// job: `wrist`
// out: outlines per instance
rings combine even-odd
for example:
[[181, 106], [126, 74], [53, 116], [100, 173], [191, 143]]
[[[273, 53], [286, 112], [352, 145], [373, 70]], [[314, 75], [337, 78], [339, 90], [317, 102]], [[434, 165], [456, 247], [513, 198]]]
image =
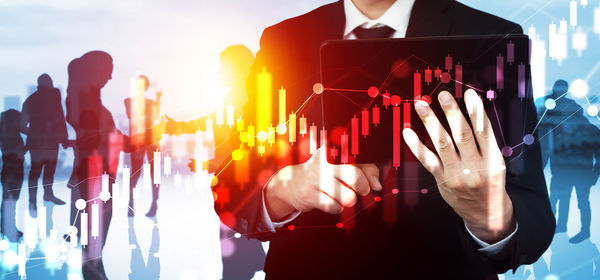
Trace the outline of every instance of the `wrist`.
[[263, 190], [264, 194], [264, 200], [265, 206], [270, 217], [272, 222], [278, 222], [284, 220], [288, 216], [295, 212], [296, 210], [295, 208], [284, 200], [282, 194], [281, 196], [282, 190], [281, 188], [282, 184], [278, 177], [276, 173], [271, 180], [267, 184]]
[[505, 194], [502, 210], [499, 214], [486, 217], [478, 221], [474, 222], [464, 221], [469, 230], [478, 238], [486, 243], [493, 244], [504, 239], [514, 231], [516, 227], [516, 220], [514, 216], [513, 207], [511, 199]]

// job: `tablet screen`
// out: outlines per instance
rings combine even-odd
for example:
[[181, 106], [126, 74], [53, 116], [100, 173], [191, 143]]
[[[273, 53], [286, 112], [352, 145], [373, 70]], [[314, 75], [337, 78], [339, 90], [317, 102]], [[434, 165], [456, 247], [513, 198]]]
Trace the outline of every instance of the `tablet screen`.
[[[392, 163], [394, 167], [399, 167], [403, 161], [417, 161], [402, 140], [401, 130], [408, 126], [415, 130], [425, 143], [432, 148], [430, 140], [414, 109], [415, 100], [423, 100], [429, 103], [448, 131], [448, 126], [437, 100], [437, 94], [443, 90], [448, 90], [458, 99], [461, 110], [466, 111], [462, 97], [466, 89], [473, 88], [484, 101], [484, 108], [491, 122], [499, 145], [505, 157], [514, 156], [526, 132], [524, 128], [527, 99], [531, 101], [529, 54], [529, 41], [526, 35], [499, 35], [495, 36], [441, 37], [374, 40], [346, 40], [328, 41], [321, 48], [321, 81], [325, 89], [323, 93], [323, 121], [327, 136], [327, 152], [328, 162], [337, 164], [356, 163]], [[476, 124], [471, 124], [477, 130]]]

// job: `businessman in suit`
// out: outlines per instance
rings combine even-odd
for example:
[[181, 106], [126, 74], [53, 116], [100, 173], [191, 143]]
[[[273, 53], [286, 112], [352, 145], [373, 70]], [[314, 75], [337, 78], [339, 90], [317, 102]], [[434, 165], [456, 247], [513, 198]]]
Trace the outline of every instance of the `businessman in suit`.
[[[420, 187], [437, 185], [415, 203], [409, 203], [415, 194], [402, 192], [387, 196], [393, 188], [403, 188], [402, 178], [384, 166], [372, 164], [358, 165], [330, 165], [324, 162], [320, 150], [311, 155], [303, 152], [308, 137], [298, 136], [298, 144], [291, 146], [278, 143], [261, 155], [251, 150], [247, 159], [231, 162], [219, 175], [219, 182], [215, 187], [216, 194], [228, 192], [227, 200], [214, 204], [223, 222], [249, 237], [271, 241], [264, 269], [269, 279], [495, 279], [497, 274], [537, 260], [551, 242], [555, 225], [548, 198], [542, 170], [539, 145], [535, 144], [521, 154], [527, 168], [526, 172], [520, 172], [502, 158], [486, 115], [483, 134], [473, 134], [464, 116], [457, 114], [457, 102], [448, 91], [437, 94], [448, 121], [464, 128], [445, 131], [427, 104], [418, 101], [415, 108], [428, 130], [438, 155], [425, 147], [421, 141], [425, 136], [406, 128], [403, 132], [405, 142], [421, 163], [418, 167]], [[249, 97], [256, 96], [256, 75], [265, 69], [272, 73], [273, 87], [286, 86], [288, 108], [306, 116], [311, 123], [321, 128], [321, 110], [327, 110], [311, 90], [319, 78], [319, 48], [324, 41], [332, 39], [366, 39], [461, 35], [519, 34], [523, 31], [518, 25], [451, 0], [340, 0], [265, 29], [247, 87]], [[257, 98], [249, 98], [244, 118], [251, 122], [256, 113]], [[533, 102], [529, 102], [526, 128], [532, 127], [536, 119]], [[356, 222], [351, 231], [346, 229], [342, 217], [350, 210]], [[464, 99], [481, 102], [474, 92], [467, 91]], [[378, 196], [381, 202], [369, 207], [368, 197]], [[489, 172], [466, 172], [484, 165]]]

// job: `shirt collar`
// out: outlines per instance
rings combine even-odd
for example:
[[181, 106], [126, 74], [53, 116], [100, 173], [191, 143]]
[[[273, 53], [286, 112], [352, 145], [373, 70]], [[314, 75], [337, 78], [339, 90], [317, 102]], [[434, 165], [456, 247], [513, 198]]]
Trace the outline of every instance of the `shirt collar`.
[[360, 26], [366, 28], [378, 27], [384, 25], [388, 26], [396, 31], [393, 37], [404, 37], [407, 29], [411, 11], [415, 0], [398, 0], [394, 2], [382, 16], [377, 19], [371, 20], [360, 11], [351, 0], [344, 0], [344, 10], [346, 18], [346, 23], [344, 31], [344, 38], [346, 38], [352, 33], [355, 28]]

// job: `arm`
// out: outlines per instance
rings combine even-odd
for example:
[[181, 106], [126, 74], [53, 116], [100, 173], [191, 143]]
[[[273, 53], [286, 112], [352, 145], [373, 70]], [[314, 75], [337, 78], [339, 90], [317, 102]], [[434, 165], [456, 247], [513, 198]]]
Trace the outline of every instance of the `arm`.
[[21, 130], [24, 134], [29, 135], [30, 131], [29, 124], [30, 119], [29, 104], [29, 99], [27, 99], [23, 104], [21, 112], [21, 125], [20, 123]]
[[[247, 143], [240, 143], [239, 137], [231, 137], [232, 146], [244, 151], [242, 160], [226, 161], [216, 173], [219, 182], [214, 189], [217, 194], [215, 208], [224, 223], [237, 231], [262, 240], [270, 239], [276, 232], [272, 227], [263, 225], [271, 221], [279, 222], [300, 212], [316, 209], [328, 214], [339, 214], [344, 207], [352, 207], [357, 200], [358, 195], [366, 195], [372, 189], [382, 188], [375, 177], [379, 171], [374, 165], [363, 166], [343, 165], [336, 166], [328, 164], [319, 151], [311, 156], [303, 147], [307, 147], [308, 137], [298, 137], [298, 143], [290, 146], [287, 134], [276, 136], [276, 145], [265, 144], [265, 154], [261, 156], [256, 152], [257, 146], [249, 148]], [[292, 85], [287, 89], [295, 94], [289, 97], [288, 108], [298, 108], [308, 95], [304, 96], [306, 88], [293, 88], [294, 82], [308, 77], [298, 77], [307, 73], [294, 73], [296, 67], [290, 64], [290, 59], [283, 34], [277, 34], [278, 30], [266, 28], [261, 39], [261, 47], [247, 81], [248, 101], [243, 110], [244, 114], [243, 118], [246, 124], [256, 124], [257, 105], [260, 101], [256, 93], [257, 74], [266, 69], [272, 76], [272, 84], [274, 88], [284, 85]], [[272, 101], [278, 100], [277, 91], [273, 90]], [[271, 119], [277, 121], [277, 111], [273, 110]]]

